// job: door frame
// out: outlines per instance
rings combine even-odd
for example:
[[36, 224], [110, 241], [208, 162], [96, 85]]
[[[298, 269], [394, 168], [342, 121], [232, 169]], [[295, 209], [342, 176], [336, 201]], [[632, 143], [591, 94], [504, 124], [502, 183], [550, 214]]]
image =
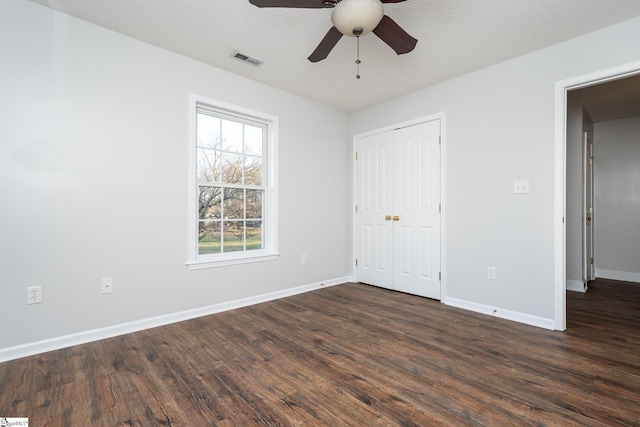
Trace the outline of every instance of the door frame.
[[566, 212], [566, 139], [567, 117], [567, 91], [587, 87], [640, 74], [640, 60], [630, 63], [586, 74], [555, 82], [554, 89], [554, 203], [553, 222], [554, 248], [553, 252], [554, 262], [553, 280], [554, 310], [554, 330], [566, 331], [566, 226], [565, 222]]
[[355, 208], [357, 201], [357, 169], [356, 156], [358, 140], [365, 137], [402, 128], [416, 125], [435, 120], [440, 120], [440, 201], [441, 205], [440, 226], [440, 270], [441, 274], [440, 283], [441, 290], [440, 301], [444, 301], [446, 296], [446, 275], [445, 271], [446, 267], [445, 251], [446, 245], [446, 230], [445, 226], [446, 214], [446, 179], [446, 112], [442, 112], [434, 114], [420, 117], [406, 121], [390, 125], [353, 135], [352, 140], [352, 201], [351, 205], [352, 211], [351, 227], [352, 231], [350, 264], [351, 268], [351, 276], [355, 282], [357, 279], [355, 267], [355, 262], [357, 243], [357, 216]]

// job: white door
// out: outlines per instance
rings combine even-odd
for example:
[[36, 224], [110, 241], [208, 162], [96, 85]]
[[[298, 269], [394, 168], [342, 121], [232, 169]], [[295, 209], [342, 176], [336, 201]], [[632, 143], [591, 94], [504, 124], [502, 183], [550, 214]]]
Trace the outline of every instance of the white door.
[[357, 144], [358, 159], [357, 164], [357, 220], [356, 277], [362, 282], [436, 299], [440, 299], [440, 149], [440, 120], [435, 120], [416, 125], [370, 136], [360, 139]]
[[393, 223], [392, 219], [393, 207], [393, 144], [390, 131], [367, 137], [359, 141], [357, 147], [358, 156], [357, 161], [357, 233], [356, 251], [357, 263], [356, 267], [358, 280], [362, 282], [387, 288], [393, 290]]
[[593, 142], [587, 131], [583, 133], [583, 143], [583, 240], [583, 282], [586, 286], [588, 282], [595, 278], [594, 259], [594, 232], [593, 227], [594, 205], [594, 159]]
[[400, 291], [440, 299], [440, 148], [439, 142], [440, 130], [440, 120], [400, 129], [394, 132], [395, 161], [394, 200], [394, 288]]

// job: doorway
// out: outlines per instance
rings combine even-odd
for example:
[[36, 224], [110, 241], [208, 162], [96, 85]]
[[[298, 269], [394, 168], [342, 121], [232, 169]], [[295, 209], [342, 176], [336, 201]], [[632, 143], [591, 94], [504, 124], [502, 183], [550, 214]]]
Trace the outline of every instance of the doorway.
[[[620, 104], [635, 106], [640, 105], [640, 92], [625, 90], [616, 93], [609, 84], [624, 85], [626, 78], [637, 78], [640, 73], [640, 61], [555, 83], [555, 111], [554, 152], [555, 161], [554, 198], [554, 326], [555, 330], [566, 330], [566, 291], [568, 287], [568, 270], [575, 268], [576, 250], [579, 254], [578, 259], [579, 272], [576, 276], [582, 284], [583, 274], [589, 277], [589, 268], [583, 264], [585, 245], [585, 229], [583, 221], [579, 221], [577, 241], [575, 237], [575, 215], [572, 223], [569, 216], [575, 204], [572, 197], [577, 191], [582, 196], [578, 209], [580, 217], [588, 218], [588, 212], [583, 212], [583, 180], [584, 168], [580, 172], [579, 187], [572, 186], [573, 178], [569, 157], [574, 140], [569, 139], [568, 119], [571, 113], [569, 106], [570, 96], [582, 90], [589, 95], [590, 110], [589, 114], [598, 116], [602, 112], [610, 114], [626, 114], [622, 106], [615, 107], [610, 103], [617, 99]], [[582, 152], [584, 141], [583, 128], [579, 134], [580, 153], [579, 164], [582, 164], [583, 156]], [[635, 102], [623, 103], [625, 98], [634, 98]], [[591, 219], [597, 218], [597, 208]], [[598, 140], [594, 141], [597, 153]], [[597, 243], [595, 243], [595, 251], [597, 254]], [[615, 120], [611, 117], [606, 120]], [[592, 226], [597, 227], [597, 222]]]

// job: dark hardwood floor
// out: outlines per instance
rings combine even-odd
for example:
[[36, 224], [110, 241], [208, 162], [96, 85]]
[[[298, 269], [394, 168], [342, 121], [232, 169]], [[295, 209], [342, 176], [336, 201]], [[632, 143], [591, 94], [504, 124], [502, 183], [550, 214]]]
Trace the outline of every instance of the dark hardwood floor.
[[565, 426], [640, 425], [640, 284], [597, 280], [586, 294], [568, 293], [568, 331], [554, 332], [444, 306], [440, 302], [359, 284], [346, 284], [271, 302], [0, 364], [0, 417], [28, 417], [31, 426], [107, 426], [130, 425], [211, 426], [288, 425], [365, 426], [504, 425]]

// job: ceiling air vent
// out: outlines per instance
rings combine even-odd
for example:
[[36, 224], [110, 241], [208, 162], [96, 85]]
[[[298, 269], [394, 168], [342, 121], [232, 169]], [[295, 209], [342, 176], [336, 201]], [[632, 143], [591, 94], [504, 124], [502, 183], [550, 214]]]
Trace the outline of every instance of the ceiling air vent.
[[255, 66], [259, 66], [263, 64], [265, 62], [263, 61], [258, 59], [244, 54], [237, 51], [233, 51], [232, 57], [241, 61], [251, 64]]

